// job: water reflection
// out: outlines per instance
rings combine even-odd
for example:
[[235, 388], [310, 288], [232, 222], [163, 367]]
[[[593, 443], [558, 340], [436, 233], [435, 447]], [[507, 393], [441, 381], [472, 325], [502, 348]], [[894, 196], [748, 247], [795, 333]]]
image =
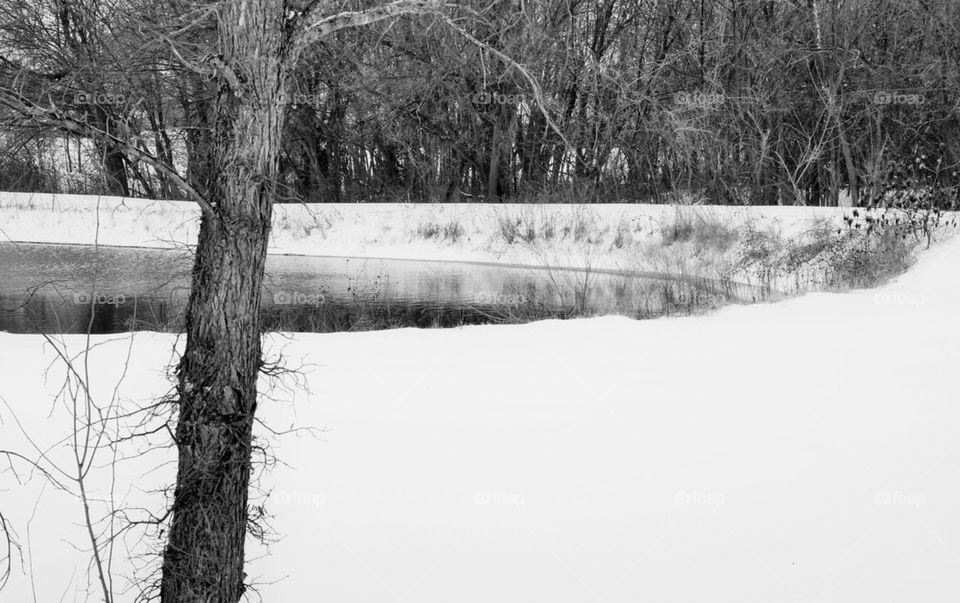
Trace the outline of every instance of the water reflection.
[[[651, 317], [718, 306], [733, 301], [750, 301], [757, 296], [748, 288], [703, 279], [679, 278], [658, 275], [552, 269], [459, 262], [437, 262], [367, 258], [270, 256], [267, 262], [264, 297], [264, 321], [268, 328], [292, 331], [325, 331], [396, 326], [443, 326], [570, 315], [579, 312], [624, 314], [637, 317]], [[192, 255], [189, 250], [165, 250], [0, 243], [0, 330], [15, 332], [83, 333], [115, 333], [133, 329], [175, 331], [181, 327], [189, 290]]]

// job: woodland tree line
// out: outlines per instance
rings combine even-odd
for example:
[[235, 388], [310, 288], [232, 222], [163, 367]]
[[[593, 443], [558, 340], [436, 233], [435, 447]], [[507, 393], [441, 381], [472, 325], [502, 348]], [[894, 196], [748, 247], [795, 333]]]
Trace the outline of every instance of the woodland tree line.
[[[280, 175], [284, 201], [663, 201], [683, 198], [725, 204], [837, 204], [842, 189], [856, 200], [889, 186], [955, 186], [960, 153], [960, 4], [954, 0], [523, 0], [519, 2], [465, 2], [448, 12], [461, 31], [435, 25], [428, 15], [376, 27], [340, 31], [311, 49], [300, 65], [286, 120]], [[7, 0], [0, 15], [3, 82], [33, 99], [46, 99], [171, 164], [183, 165], [191, 182], [204, 179], [200, 147], [208, 143], [207, 105], [216, 93], [215, 82], [186, 63], [176, 48], [146, 33], [192, 3], [133, 0]], [[71, 191], [42, 155], [61, 156], [60, 165], [77, 163], [77, 144], [43, 130], [8, 127], [3, 132], [2, 189]], [[153, 197], [177, 197], [176, 187], [164, 173], [138, 166], [121, 144], [91, 140], [95, 177], [84, 192]], [[338, 10], [354, 10], [370, 2], [338, 2]]]

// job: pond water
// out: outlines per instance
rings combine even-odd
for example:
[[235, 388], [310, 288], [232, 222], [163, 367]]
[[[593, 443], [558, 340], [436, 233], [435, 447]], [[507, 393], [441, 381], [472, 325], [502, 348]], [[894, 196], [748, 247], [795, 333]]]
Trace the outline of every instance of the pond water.
[[[449, 326], [581, 314], [622, 314], [642, 318], [696, 311], [733, 302], [756, 301], [759, 295], [747, 287], [694, 278], [645, 273], [630, 273], [463, 262], [274, 255], [268, 257], [264, 290], [264, 323], [268, 330], [320, 332], [400, 326]], [[0, 331], [23, 333], [114, 333], [135, 330], [177, 331], [181, 327], [190, 284], [192, 251], [67, 245], [0, 243]]]

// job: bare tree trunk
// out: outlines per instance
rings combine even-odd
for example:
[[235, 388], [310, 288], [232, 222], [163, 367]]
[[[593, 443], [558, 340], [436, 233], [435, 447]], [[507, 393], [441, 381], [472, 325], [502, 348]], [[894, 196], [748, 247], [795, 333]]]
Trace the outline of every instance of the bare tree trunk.
[[848, 142], [842, 121], [839, 126], [839, 138], [841, 149], [845, 164], [847, 175], [847, 180], [849, 196], [849, 203], [851, 207], [857, 207], [859, 204], [859, 183], [855, 164], [850, 146]]
[[257, 186], [243, 186], [228, 209], [215, 218], [202, 222], [193, 279], [204, 286], [193, 288], [188, 310], [186, 350], [179, 366], [180, 413], [176, 433], [179, 462], [171, 528], [164, 558], [161, 600], [165, 603], [193, 601], [237, 602], [243, 590], [244, 539], [246, 528], [252, 428], [256, 406], [256, 382], [261, 360], [260, 329], [260, 296], [269, 226], [270, 206]]
[[279, 155], [284, 93], [280, 64], [281, 1], [275, 0], [224, 4], [224, 80], [215, 103], [211, 155], [214, 172], [207, 195], [214, 211], [202, 219], [186, 321], [186, 348], [178, 368], [179, 417], [176, 432], [179, 462], [168, 543], [164, 553], [161, 598], [162, 603], [236, 603], [244, 592], [244, 556], [253, 423], [257, 402], [257, 380], [261, 363], [261, 293]]
[[[117, 196], [130, 197], [130, 189], [122, 146], [111, 144], [102, 144], [98, 150], [103, 171], [107, 194]], [[109, 126], [104, 126], [103, 130], [110, 131]]]

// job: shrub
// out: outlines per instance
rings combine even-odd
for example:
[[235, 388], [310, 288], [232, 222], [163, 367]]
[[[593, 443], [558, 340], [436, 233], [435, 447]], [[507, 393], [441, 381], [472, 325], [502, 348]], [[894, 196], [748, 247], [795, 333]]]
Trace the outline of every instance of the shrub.
[[824, 252], [826, 259], [825, 285], [834, 288], [866, 288], [879, 286], [906, 271], [914, 261], [914, 252], [917, 246], [917, 241], [911, 240], [897, 229], [881, 227], [867, 231], [840, 231], [835, 240]]
[[839, 228], [825, 222], [821, 222], [800, 237], [790, 240], [784, 240], [774, 233], [750, 229], [743, 235], [733, 270], [754, 278], [766, 293], [792, 285], [797, 290], [809, 288], [838, 290], [875, 287], [906, 271], [913, 262], [917, 241], [906, 236], [898, 229], [880, 225], [871, 229]]
[[630, 227], [625, 221], [621, 219], [617, 226], [616, 233], [614, 238], [613, 245], [616, 249], [621, 249], [627, 245], [632, 239]]
[[714, 249], [721, 252], [729, 249], [738, 240], [738, 233], [724, 223], [713, 213], [694, 212], [682, 210], [677, 207], [671, 220], [661, 225], [661, 235], [664, 245], [692, 242], [696, 249], [701, 251], [709, 249]]
[[694, 227], [691, 215], [687, 212], [675, 208], [674, 216], [672, 220], [661, 226], [661, 235], [664, 245], [670, 245], [689, 241], [692, 237], [694, 232]]
[[521, 222], [520, 218], [514, 219], [508, 216], [500, 215], [498, 218], [498, 230], [501, 237], [505, 240], [507, 244], [513, 244], [520, 236], [520, 226]]
[[56, 192], [56, 176], [44, 172], [36, 162], [29, 158], [24, 158], [13, 155], [0, 156], [0, 190], [12, 192]]
[[455, 243], [463, 236], [464, 230], [462, 226], [459, 222], [451, 220], [446, 223], [428, 222], [423, 222], [418, 225], [417, 232], [418, 236], [427, 239], [437, 238], [443, 240]]

